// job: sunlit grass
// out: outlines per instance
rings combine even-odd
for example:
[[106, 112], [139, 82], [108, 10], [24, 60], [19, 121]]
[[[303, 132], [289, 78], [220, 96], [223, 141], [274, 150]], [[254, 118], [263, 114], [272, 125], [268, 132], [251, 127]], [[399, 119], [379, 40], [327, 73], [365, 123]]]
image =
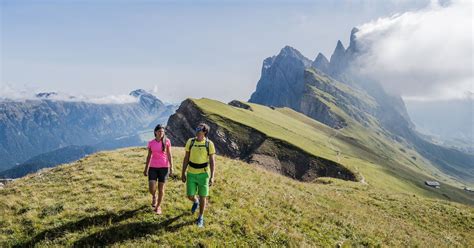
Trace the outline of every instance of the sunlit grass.
[[[255, 246], [263, 244], [270, 246], [334, 246], [338, 244], [352, 246], [413, 246], [432, 247], [473, 246], [472, 232], [474, 208], [464, 205], [440, 200], [430, 199], [407, 193], [388, 193], [373, 186], [330, 178], [321, 178], [312, 183], [299, 182], [236, 160], [217, 156], [216, 184], [211, 187], [210, 206], [205, 218], [207, 227], [200, 229], [194, 225], [195, 216], [189, 214], [190, 203], [185, 198], [185, 185], [173, 176], [168, 183], [162, 216], [153, 215], [150, 205], [151, 200], [147, 190], [147, 180], [142, 174], [146, 152], [145, 148], [131, 148], [98, 153], [71, 164], [62, 166], [17, 180], [0, 191], [0, 247], [7, 247], [15, 245], [32, 246], [104, 246], [143, 247], [156, 245], [171, 246]], [[183, 154], [183, 148], [174, 148], [174, 157], [178, 173]]]

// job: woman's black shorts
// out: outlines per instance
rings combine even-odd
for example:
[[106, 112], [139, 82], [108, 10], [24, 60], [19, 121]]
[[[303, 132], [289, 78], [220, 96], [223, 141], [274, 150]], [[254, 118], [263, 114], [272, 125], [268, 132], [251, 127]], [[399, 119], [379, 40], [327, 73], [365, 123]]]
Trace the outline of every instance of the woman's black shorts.
[[169, 168], [156, 168], [150, 167], [148, 173], [148, 179], [151, 180], [158, 180], [158, 182], [162, 182], [162, 183], [166, 182], [166, 180], [169, 174]]

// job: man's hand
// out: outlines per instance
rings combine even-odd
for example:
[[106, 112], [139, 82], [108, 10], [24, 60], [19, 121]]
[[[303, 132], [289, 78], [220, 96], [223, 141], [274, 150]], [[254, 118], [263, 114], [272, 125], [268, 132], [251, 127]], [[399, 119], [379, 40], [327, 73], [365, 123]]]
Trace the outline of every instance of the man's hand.
[[214, 183], [214, 178], [212, 177], [210, 177], [209, 182], [209, 186], [212, 186]]
[[186, 181], [186, 175], [183, 173], [181, 178], [183, 183], [187, 182]]

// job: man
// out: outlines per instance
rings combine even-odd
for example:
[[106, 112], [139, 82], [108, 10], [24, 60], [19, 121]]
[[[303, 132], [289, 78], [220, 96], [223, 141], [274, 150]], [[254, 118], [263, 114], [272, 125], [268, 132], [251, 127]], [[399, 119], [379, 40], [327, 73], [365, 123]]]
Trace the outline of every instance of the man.
[[[208, 125], [200, 123], [195, 130], [196, 137], [188, 139], [185, 148], [186, 153], [183, 161], [182, 174], [182, 180], [186, 185], [187, 198], [193, 202], [191, 212], [194, 213], [199, 206], [199, 216], [196, 223], [199, 227], [204, 227], [204, 213], [207, 202], [207, 197], [209, 194], [209, 186], [212, 186], [214, 182], [215, 156], [215, 148], [213, 142], [207, 138], [210, 129]], [[199, 196], [199, 201], [196, 197], [196, 192]]]

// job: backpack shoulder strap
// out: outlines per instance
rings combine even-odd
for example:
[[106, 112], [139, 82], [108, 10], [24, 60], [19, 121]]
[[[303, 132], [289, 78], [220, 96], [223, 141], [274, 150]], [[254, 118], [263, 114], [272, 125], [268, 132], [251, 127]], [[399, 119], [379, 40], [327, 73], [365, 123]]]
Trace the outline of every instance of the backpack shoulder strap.
[[190, 152], [191, 150], [191, 149], [194, 145], [196, 138], [192, 138], [191, 141], [189, 148]]
[[205, 147], [206, 145], [206, 147], [208, 157], [210, 153], [209, 146], [209, 141], [206, 137]]

